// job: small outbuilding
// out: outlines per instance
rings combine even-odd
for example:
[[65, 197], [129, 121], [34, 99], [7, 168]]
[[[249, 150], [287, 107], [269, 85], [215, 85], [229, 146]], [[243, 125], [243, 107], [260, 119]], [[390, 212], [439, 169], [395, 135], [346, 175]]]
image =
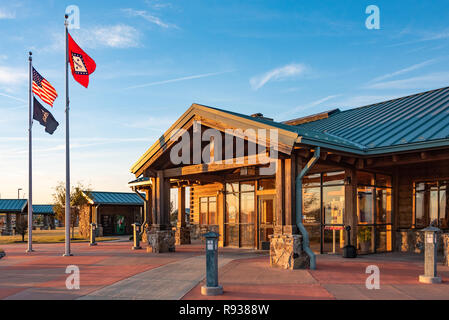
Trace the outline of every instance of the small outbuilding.
[[144, 195], [139, 196], [137, 193], [113, 192], [84, 191], [83, 194], [88, 199], [88, 204], [83, 206], [80, 211], [79, 222], [79, 231], [81, 236], [86, 238], [89, 237], [91, 223], [97, 223], [97, 236], [116, 235], [132, 235], [132, 224], [135, 222], [142, 222], [142, 218], [144, 202]]
[[[25, 219], [28, 211], [28, 199], [0, 199], [0, 235], [13, 235], [15, 226], [19, 218]], [[55, 228], [53, 205], [33, 205], [33, 227], [39, 227], [46, 230]]]
[[22, 214], [26, 213], [27, 203], [27, 199], [0, 199], [0, 235], [13, 235], [13, 226], [15, 225], [15, 221], [20, 218]]

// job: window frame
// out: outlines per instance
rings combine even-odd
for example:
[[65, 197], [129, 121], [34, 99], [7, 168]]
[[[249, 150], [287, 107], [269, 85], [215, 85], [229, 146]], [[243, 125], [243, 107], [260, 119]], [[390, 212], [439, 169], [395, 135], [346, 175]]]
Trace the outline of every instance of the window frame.
[[[429, 219], [429, 225], [417, 225], [416, 220], [416, 207], [417, 186], [422, 183], [426, 184], [427, 183], [436, 183], [438, 188], [437, 199], [437, 227], [444, 230], [449, 230], [449, 222], [447, 228], [442, 228], [440, 220], [441, 220], [440, 194], [441, 188], [441, 183], [447, 181], [445, 192], [446, 190], [446, 197], [448, 197], [449, 185], [449, 177], [444, 177], [442, 178], [432, 178], [416, 179], [413, 181], [412, 200], [413, 205], [412, 206], [412, 229], [422, 229], [430, 226], [431, 221], [430, 220], [430, 196], [427, 202], [425, 195], [423, 199], [424, 203], [424, 219]], [[424, 189], [424, 194], [426, 190]]]

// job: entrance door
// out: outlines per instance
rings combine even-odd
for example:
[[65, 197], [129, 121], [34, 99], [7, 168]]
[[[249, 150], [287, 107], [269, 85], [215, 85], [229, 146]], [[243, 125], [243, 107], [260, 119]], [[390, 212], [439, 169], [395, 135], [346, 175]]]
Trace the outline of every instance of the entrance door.
[[273, 195], [258, 196], [258, 202], [259, 224], [259, 239], [258, 248], [264, 250], [270, 250], [270, 241], [269, 236], [273, 234], [274, 227], [275, 209], [275, 196]]

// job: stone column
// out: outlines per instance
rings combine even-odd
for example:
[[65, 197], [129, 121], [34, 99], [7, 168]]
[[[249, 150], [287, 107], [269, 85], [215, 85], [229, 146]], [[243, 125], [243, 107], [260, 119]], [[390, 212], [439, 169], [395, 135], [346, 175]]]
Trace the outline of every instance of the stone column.
[[44, 230], [48, 230], [49, 228], [49, 221], [48, 217], [49, 219], [48, 215], [43, 215]]
[[189, 244], [191, 243], [190, 236], [190, 231], [186, 224], [185, 195], [185, 187], [178, 187], [178, 212], [177, 225], [175, 237], [175, 241], [176, 245]]
[[154, 191], [153, 193], [154, 197], [154, 207], [156, 207], [154, 211], [156, 220], [154, 221], [151, 229], [148, 233], [148, 244], [147, 251], [159, 253], [166, 252], [175, 252], [175, 232], [171, 227], [169, 218], [170, 216], [170, 181], [164, 177], [164, 172], [160, 169], [157, 173], [153, 187]]
[[302, 247], [302, 235], [300, 235], [296, 224], [296, 177], [297, 173], [301, 167], [295, 154], [292, 154], [291, 158], [277, 160], [276, 177], [276, 219], [275, 223], [274, 234], [270, 236], [270, 266], [286, 269], [303, 269], [309, 267], [310, 262]]
[[5, 235], [12, 235], [12, 221], [11, 216], [10, 214], [6, 214], [6, 222]]

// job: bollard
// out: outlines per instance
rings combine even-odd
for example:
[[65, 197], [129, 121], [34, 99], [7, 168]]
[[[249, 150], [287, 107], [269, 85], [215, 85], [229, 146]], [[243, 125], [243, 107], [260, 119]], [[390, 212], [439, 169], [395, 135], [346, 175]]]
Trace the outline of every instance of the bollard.
[[441, 278], [437, 276], [437, 241], [439, 229], [435, 227], [429, 227], [420, 231], [424, 232], [425, 251], [424, 254], [424, 275], [419, 275], [419, 281], [423, 283], [431, 283], [429, 284], [441, 283]]
[[133, 224], [132, 223], [133, 229], [133, 239], [134, 243], [132, 249], [135, 250], [142, 249], [140, 245], [140, 240], [141, 224], [137, 222]]
[[346, 232], [346, 238], [347, 244], [344, 246], [343, 251], [343, 257], [346, 258], [356, 258], [357, 256], [357, 254], [355, 246], [351, 245], [350, 234], [351, 227], [350, 226], [346, 226], [345, 228]]
[[96, 240], [95, 242], [96, 225], [95, 223], [91, 223], [90, 226], [90, 241], [89, 246], [93, 246], [97, 245]]
[[206, 239], [206, 285], [201, 287], [201, 294], [211, 296], [219, 295], [223, 294], [223, 288], [218, 283], [218, 240], [219, 234], [213, 232], [209, 232], [203, 235]]

